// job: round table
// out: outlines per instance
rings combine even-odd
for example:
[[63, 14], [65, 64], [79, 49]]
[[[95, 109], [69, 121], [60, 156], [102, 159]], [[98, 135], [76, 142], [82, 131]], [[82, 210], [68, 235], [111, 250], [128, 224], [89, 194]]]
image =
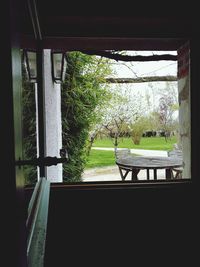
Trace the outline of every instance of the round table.
[[[154, 156], [156, 157], [144, 156], [128, 156], [126, 157], [122, 157], [116, 160], [116, 164], [118, 165], [120, 173], [122, 180], [126, 180], [125, 179], [127, 175], [131, 170], [132, 174], [132, 180], [138, 180], [137, 176], [140, 170], [142, 170], [146, 169], [147, 171], [147, 180], [149, 180], [150, 179], [149, 170], [152, 169], [154, 173], [154, 180], [157, 180], [157, 169], [165, 169], [166, 171], [166, 179], [171, 179], [172, 177], [172, 169], [182, 167], [183, 163], [181, 157], [162, 157]], [[125, 172], [125, 174], [122, 173], [123, 169]]]

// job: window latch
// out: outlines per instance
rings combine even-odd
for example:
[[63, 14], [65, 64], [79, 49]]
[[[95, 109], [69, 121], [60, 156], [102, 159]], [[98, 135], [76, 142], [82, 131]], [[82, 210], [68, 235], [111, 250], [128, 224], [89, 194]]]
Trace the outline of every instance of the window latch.
[[38, 166], [49, 166], [56, 165], [60, 163], [64, 163], [68, 161], [68, 157], [60, 157], [62, 158], [53, 157], [47, 156], [49, 157], [39, 157], [34, 159], [28, 160], [21, 160], [19, 157], [19, 160], [15, 161], [15, 165], [20, 167], [25, 165]]

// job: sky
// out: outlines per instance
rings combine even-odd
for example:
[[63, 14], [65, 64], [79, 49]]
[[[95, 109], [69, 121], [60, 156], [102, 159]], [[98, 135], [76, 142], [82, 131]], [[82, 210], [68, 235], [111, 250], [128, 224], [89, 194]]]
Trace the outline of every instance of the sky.
[[[121, 77], [125, 78], [132, 77], [153, 76], [173, 75], [177, 76], [177, 65], [176, 61], [166, 61], [162, 60], [164, 61], [160, 61], [138, 62], [131, 62], [113, 61], [113, 68], [116, 72], [116, 77]], [[177, 55], [177, 51], [128, 51], [128, 54], [133, 55], [149, 55], [158, 54], [156, 55], [163, 54], [168, 54]]]

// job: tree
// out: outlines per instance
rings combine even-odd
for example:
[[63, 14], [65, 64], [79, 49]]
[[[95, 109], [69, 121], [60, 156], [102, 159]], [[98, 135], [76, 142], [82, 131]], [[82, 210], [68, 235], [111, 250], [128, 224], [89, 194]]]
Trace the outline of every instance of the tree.
[[100, 57], [86, 55], [79, 52], [71, 52], [67, 54], [67, 71], [65, 81], [62, 87], [62, 130], [63, 146], [67, 149], [69, 156], [69, 162], [63, 165], [63, 180], [69, 182], [80, 181], [82, 172], [83, 172], [86, 160], [86, 148], [89, 131], [94, 123], [97, 119], [97, 114], [95, 113], [95, 109], [105, 104], [109, 99], [109, 94], [106, 88], [104, 81], [105, 78], [111, 71], [108, 64], [106, 64], [107, 60]]
[[102, 120], [102, 124], [101, 131], [103, 130], [106, 135], [111, 138], [111, 139], [116, 150], [121, 139], [126, 136], [130, 136], [131, 131], [130, 126], [132, 124], [145, 112], [145, 108], [141, 102], [141, 98], [140, 94], [134, 92], [131, 87], [124, 87], [123, 93], [121, 88], [114, 87], [114, 89], [110, 89], [112, 93], [112, 97], [108, 105], [104, 109], [104, 115]]
[[163, 130], [165, 133], [165, 140], [170, 137], [170, 132], [173, 130], [174, 122], [173, 116], [175, 104], [174, 105], [173, 96], [171, 95], [163, 95], [159, 100], [159, 112], [158, 110], [159, 115], [159, 119], [160, 125]]
[[150, 124], [149, 117], [146, 117], [142, 116], [138, 118], [135, 122], [130, 125], [130, 130], [131, 128], [130, 134], [131, 132], [131, 137], [135, 145], [139, 145], [143, 134], [145, 131], [149, 129]]

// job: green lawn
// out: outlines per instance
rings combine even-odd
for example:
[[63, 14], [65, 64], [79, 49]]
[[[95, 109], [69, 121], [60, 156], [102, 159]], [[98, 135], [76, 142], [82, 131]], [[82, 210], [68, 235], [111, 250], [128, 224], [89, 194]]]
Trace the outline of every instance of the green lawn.
[[[163, 137], [150, 137], [148, 138], [142, 138], [141, 143], [140, 145], [134, 145], [134, 144], [130, 138], [123, 138], [120, 142], [119, 146], [117, 147], [124, 148], [142, 149], [159, 150], [165, 150], [165, 151], [173, 149], [173, 144], [177, 142], [176, 138], [174, 137], [170, 140], [167, 143]], [[95, 150], [91, 150], [91, 152], [86, 165], [86, 168], [90, 168], [108, 166], [115, 165], [115, 161], [114, 152], [112, 151]], [[111, 140], [107, 138], [108, 139], [100, 139], [96, 140], [93, 146], [94, 147], [113, 147], [113, 144]]]
[[[141, 140], [141, 141], [140, 145], [135, 145], [131, 139], [132, 138], [124, 138], [120, 140], [118, 147], [121, 148], [140, 149], [159, 150], [166, 150], [164, 151], [170, 150], [173, 148], [173, 144], [177, 142], [177, 140], [175, 136], [166, 142], [164, 137], [143, 137]], [[94, 142], [93, 147], [113, 147], [113, 144], [110, 138], [105, 138], [103, 139], [98, 139]]]
[[115, 165], [115, 160], [114, 151], [95, 150], [91, 150], [90, 156], [89, 156], [87, 164], [86, 163], [86, 168], [91, 168], [107, 166]]

